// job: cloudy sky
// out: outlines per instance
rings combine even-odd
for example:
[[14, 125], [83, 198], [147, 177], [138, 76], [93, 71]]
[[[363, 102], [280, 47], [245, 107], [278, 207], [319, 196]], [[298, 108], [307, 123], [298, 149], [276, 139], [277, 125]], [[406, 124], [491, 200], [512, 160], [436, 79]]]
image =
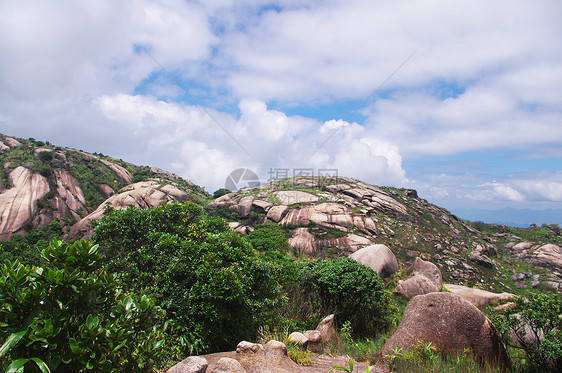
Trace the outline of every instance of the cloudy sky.
[[562, 2], [544, 1], [347, 0], [343, 1], [150, 0], [118, 1], [89, 0], [77, 2], [57, 1], [0, 0], [0, 132], [19, 137], [30, 137], [92, 152], [99, 152], [137, 164], [162, 167], [203, 186], [210, 192], [224, 186], [228, 173], [240, 167], [250, 168], [265, 182], [273, 173], [307, 168], [315, 171], [337, 169], [339, 175], [354, 177], [373, 184], [415, 188], [421, 197], [455, 212], [467, 208], [496, 209], [507, 208], [562, 209]]

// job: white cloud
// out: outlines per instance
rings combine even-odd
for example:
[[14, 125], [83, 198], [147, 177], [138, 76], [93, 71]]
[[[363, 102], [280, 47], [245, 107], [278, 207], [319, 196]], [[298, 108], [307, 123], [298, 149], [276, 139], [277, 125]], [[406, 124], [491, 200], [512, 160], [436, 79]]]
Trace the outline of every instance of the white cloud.
[[[319, 169], [338, 169], [340, 174], [382, 184], [400, 185], [405, 179], [405, 173], [401, 166], [402, 159], [396, 146], [368, 134], [363, 127], [357, 124], [340, 123], [334, 128], [334, 122], [321, 123], [303, 117], [290, 117], [280, 112], [268, 109], [263, 102], [255, 100], [242, 100], [239, 105], [241, 112], [240, 118], [214, 112], [213, 116], [220, 119], [220, 125], [226, 129], [244, 149], [239, 146], [224, 130], [199, 108], [172, 103], [168, 103], [144, 96], [117, 95], [102, 97], [99, 101], [99, 109], [118, 126], [124, 126], [132, 131], [136, 141], [144, 142], [149, 154], [157, 154], [175, 167], [175, 171], [190, 179], [195, 180], [213, 190], [222, 187], [228, 174], [237, 168], [246, 167], [256, 171], [265, 182], [269, 169], [290, 169], [290, 176], [295, 168], [312, 168], [316, 175]], [[331, 133], [328, 131], [338, 131], [335, 136], [322, 147], [318, 148]], [[248, 158], [246, 151], [253, 157]], [[315, 150], [316, 154], [310, 158]]]

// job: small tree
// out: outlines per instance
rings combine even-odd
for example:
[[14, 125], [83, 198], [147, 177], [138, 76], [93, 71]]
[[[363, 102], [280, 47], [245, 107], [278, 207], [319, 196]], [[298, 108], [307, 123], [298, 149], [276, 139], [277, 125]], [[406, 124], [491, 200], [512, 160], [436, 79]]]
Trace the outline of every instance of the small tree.
[[523, 349], [531, 362], [543, 371], [562, 372], [562, 295], [538, 293], [528, 297], [520, 297], [515, 300], [516, 305], [513, 309], [508, 309], [501, 314], [496, 314], [493, 318], [494, 323], [502, 335], [505, 343], [514, 347]]

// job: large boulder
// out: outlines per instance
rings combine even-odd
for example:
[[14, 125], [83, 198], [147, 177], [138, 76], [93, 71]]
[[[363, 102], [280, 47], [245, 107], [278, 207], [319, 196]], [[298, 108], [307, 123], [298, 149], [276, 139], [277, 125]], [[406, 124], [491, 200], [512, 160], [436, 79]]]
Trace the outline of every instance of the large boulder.
[[394, 291], [395, 293], [407, 298], [425, 294], [432, 292], [440, 292], [442, 289], [442, 276], [438, 267], [434, 264], [418, 257], [405, 273], [411, 277], [404, 281], [399, 282]]
[[502, 292], [504, 293], [495, 293], [479, 289], [472, 288], [460, 285], [449, 284], [445, 284], [446, 290], [450, 292], [458, 295], [469, 301], [472, 304], [479, 307], [481, 306], [494, 305], [500, 302], [504, 302], [516, 296], [510, 293]]
[[397, 260], [393, 253], [386, 245], [380, 244], [374, 244], [376, 245], [371, 245], [358, 250], [349, 257], [371, 268], [378, 273], [381, 278], [386, 281], [395, 273], [397, 272], [399, 268]]
[[401, 322], [393, 336], [386, 342], [381, 351], [377, 367], [385, 367], [388, 363], [388, 356], [393, 354], [395, 350], [400, 348], [407, 349], [413, 347], [420, 341], [431, 344], [441, 350], [456, 352], [460, 352], [468, 348], [474, 352], [477, 358], [488, 361], [499, 362], [504, 368], [509, 369], [510, 363], [504, 347], [494, 327], [484, 314], [468, 301], [455, 294], [439, 292], [416, 296], [408, 303]]
[[547, 269], [555, 272], [562, 273], [562, 247], [552, 244], [546, 244], [534, 250], [530, 250], [530, 251], [523, 254], [520, 260], [523, 262], [535, 265], [535, 266]]
[[175, 365], [166, 371], [166, 373], [205, 373], [207, 369], [208, 365], [207, 361], [204, 357], [196, 356], [190, 356], [179, 363]]

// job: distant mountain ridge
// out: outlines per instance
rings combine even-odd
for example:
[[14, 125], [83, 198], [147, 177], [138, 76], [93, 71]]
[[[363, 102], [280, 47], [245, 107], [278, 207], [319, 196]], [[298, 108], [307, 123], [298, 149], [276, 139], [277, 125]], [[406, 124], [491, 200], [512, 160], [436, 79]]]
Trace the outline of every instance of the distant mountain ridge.
[[544, 210], [522, 209], [508, 208], [496, 210], [491, 210], [467, 208], [460, 208], [454, 209], [454, 213], [461, 218], [472, 221], [481, 221], [490, 224], [500, 224], [510, 226], [523, 228], [528, 227], [532, 224], [541, 225], [545, 223], [550, 224], [554, 223], [562, 226], [562, 209], [548, 209]]

